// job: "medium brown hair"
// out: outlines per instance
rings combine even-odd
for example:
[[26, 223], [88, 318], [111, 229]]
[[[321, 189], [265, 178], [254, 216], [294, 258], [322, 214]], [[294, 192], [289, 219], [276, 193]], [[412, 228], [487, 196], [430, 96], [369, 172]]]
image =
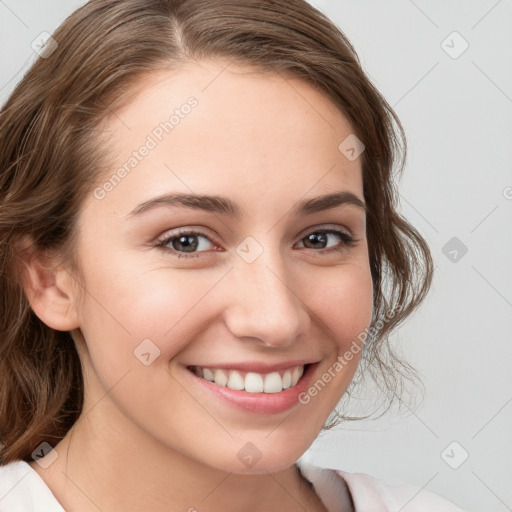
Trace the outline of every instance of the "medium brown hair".
[[395, 113], [367, 77], [349, 40], [327, 17], [303, 0], [92, 0], [69, 16], [53, 35], [58, 45], [53, 52], [38, 58], [14, 90], [0, 112], [0, 440], [4, 446], [0, 454], [0, 465], [19, 460], [31, 461], [31, 452], [44, 440], [53, 446], [63, 438], [80, 416], [84, 395], [81, 363], [70, 333], [57, 331], [44, 324], [33, 312], [23, 289], [15, 244], [23, 237], [29, 237], [37, 249], [58, 254], [75, 269], [76, 222], [81, 203], [107, 167], [105, 149], [99, 142], [99, 125], [129, 100], [141, 78], [152, 72], [172, 68], [189, 61], [216, 57], [261, 70], [302, 78], [321, 90], [343, 113], [366, 148], [362, 156], [364, 196], [367, 204], [367, 234], [374, 295], [374, 324], [385, 315], [387, 319], [367, 337], [363, 352], [365, 373], [382, 380], [391, 400], [410, 373], [408, 365], [395, 356], [388, 342], [389, 333], [419, 305], [430, 287], [433, 272], [430, 252], [422, 236], [397, 212], [398, 200], [394, 182], [404, 165], [406, 148], [403, 130]]

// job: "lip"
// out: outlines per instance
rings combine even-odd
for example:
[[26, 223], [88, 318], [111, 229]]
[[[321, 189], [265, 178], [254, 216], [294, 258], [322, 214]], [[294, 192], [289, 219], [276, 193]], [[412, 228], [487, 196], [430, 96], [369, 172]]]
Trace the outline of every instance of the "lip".
[[296, 385], [277, 393], [252, 393], [242, 390], [233, 390], [227, 387], [222, 387], [206, 380], [196, 375], [185, 366], [184, 369], [191, 386], [200, 386], [201, 391], [206, 393], [215, 399], [236, 409], [261, 415], [277, 414], [288, 410], [299, 404], [298, 396], [306, 390], [319, 363], [293, 362], [289, 361], [285, 364], [265, 365], [255, 363], [214, 365], [195, 365], [205, 368], [239, 369], [245, 371], [254, 371], [258, 373], [267, 373], [305, 364], [304, 372]]

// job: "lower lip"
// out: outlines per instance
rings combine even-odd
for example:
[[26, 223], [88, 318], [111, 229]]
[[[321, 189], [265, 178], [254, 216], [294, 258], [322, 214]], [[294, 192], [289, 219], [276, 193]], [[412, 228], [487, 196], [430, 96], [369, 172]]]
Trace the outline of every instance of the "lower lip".
[[307, 390], [313, 373], [318, 364], [317, 362], [309, 365], [299, 380], [296, 385], [277, 393], [252, 393], [242, 390], [233, 390], [227, 387], [219, 386], [196, 375], [188, 369], [184, 369], [193, 379], [198, 384], [213, 396], [222, 401], [242, 410], [260, 414], [275, 414], [286, 411], [290, 409], [300, 402], [298, 400], [299, 395]]

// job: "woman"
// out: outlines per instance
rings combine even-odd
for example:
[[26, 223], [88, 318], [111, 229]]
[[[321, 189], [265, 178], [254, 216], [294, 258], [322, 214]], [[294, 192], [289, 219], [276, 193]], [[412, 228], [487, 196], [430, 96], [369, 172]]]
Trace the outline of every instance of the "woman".
[[387, 335], [421, 303], [431, 283], [432, 263], [426, 241], [395, 211], [394, 169], [404, 136], [396, 115], [366, 77], [348, 40], [328, 19], [304, 1], [220, 0], [92, 0], [64, 21], [0, 112], [1, 350], [0, 431], [1, 435], [0, 510], [69, 511], [212, 510], [457, 511], [447, 500], [407, 486], [391, 487], [368, 476], [325, 469], [296, 462], [312, 443], [360, 368], [390, 385], [401, 378], [387, 344]]

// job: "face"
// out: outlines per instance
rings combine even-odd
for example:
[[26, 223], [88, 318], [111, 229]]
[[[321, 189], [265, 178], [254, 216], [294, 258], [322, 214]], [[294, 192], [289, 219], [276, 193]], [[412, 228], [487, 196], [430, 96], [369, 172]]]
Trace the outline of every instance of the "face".
[[[218, 61], [206, 61], [146, 77], [139, 94], [102, 127], [111, 145], [112, 167], [86, 199], [78, 220], [78, 255], [85, 291], [75, 305], [83, 341], [78, 348], [84, 367], [87, 405], [101, 404], [102, 416], [94, 416], [94, 428], [108, 430], [120, 442], [155, 448], [159, 454], [178, 454], [200, 463], [235, 473], [275, 472], [293, 464], [311, 444], [352, 379], [360, 356], [362, 333], [371, 324], [372, 286], [365, 229], [364, 198], [360, 158], [348, 160], [337, 146], [354, 131], [328, 98], [301, 80], [260, 73]], [[213, 196], [196, 200], [177, 195]], [[321, 201], [316, 198], [334, 194], [336, 199]]]

